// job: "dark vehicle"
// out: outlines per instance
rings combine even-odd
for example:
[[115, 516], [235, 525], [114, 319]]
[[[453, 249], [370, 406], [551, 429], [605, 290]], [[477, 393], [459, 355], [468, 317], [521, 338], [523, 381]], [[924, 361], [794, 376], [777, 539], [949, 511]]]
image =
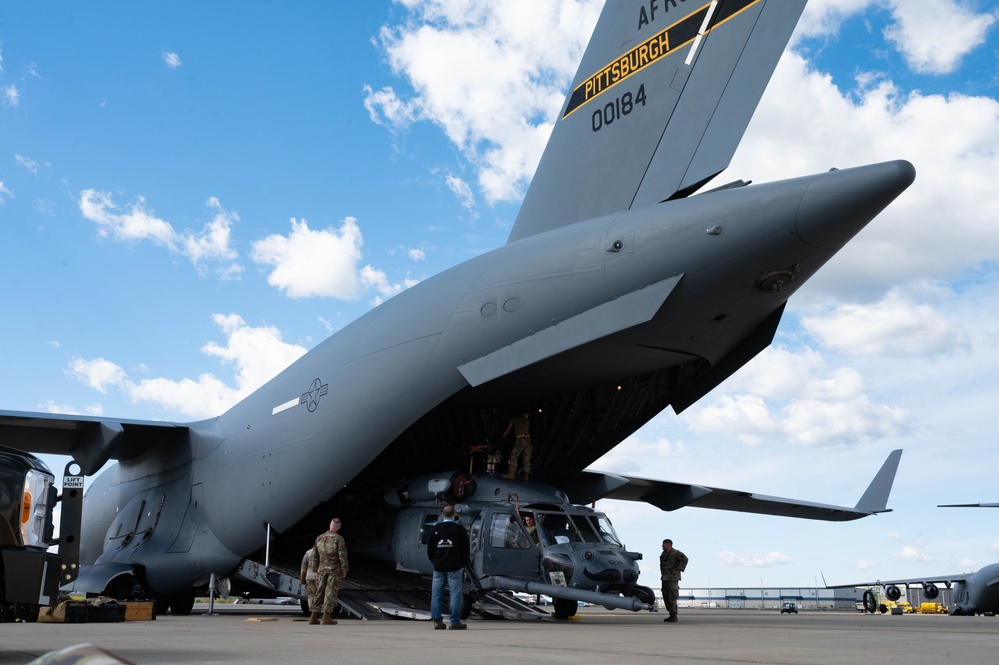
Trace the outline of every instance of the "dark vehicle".
[[798, 611], [795, 603], [791, 602], [786, 602], [782, 604], [780, 611], [782, 613], [793, 613], [797, 615]]
[[[82, 475], [66, 476], [64, 486], [73, 500], [63, 506], [62, 536], [69, 546], [58, 553], [49, 552], [50, 547], [59, 543], [53, 538], [53, 509], [60, 500], [53, 475], [44, 463], [32, 455], [0, 445], [0, 622], [35, 621], [41, 607], [54, 604], [61, 583], [75, 579], [78, 568], [78, 539], [82, 498]], [[75, 529], [68, 526], [75, 521]]]

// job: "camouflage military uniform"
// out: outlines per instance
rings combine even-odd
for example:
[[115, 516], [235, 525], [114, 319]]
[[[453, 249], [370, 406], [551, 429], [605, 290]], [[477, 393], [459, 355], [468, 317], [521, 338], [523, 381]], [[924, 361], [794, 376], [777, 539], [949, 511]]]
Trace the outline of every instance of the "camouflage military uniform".
[[310, 548], [305, 554], [302, 561], [300, 573], [300, 582], [306, 586], [308, 598], [307, 602], [310, 609], [315, 607], [316, 599], [316, 593], [318, 585], [318, 576], [315, 569], [310, 564], [310, 560], [312, 556], [314, 548]]
[[518, 460], [523, 466], [523, 475], [526, 480], [531, 472], [531, 461], [533, 449], [530, 433], [529, 415], [525, 413], [512, 418], [506, 430], [514, 429], [515, 442], [511, 452], [507, 476], [515, 479], [518, 467]]
[[688, 560], [687, 556], [678, 550], [672, 548], [668, 551], [664, 550], [660, 556], [660, 565], [662, 585], [662, 594], [665, 607], [669, 614], [669, 618], [665, 621], [675, 621], [677, 615], [678, 583], [681, 578], [681, 572], [685, 570]]
[[321, 611], [325, 614], [330, 614], [334, 612], [342, 578], [348, 572], [348, 558], [346, 546], [343, 537], [332, 531], [328, 531], [317, 538], [310, 561], [311, 566], [316, 570], [318, 579], [314, 605], [310, 608], [315, 612], [320, 611], [320, 601], [322, 605]]

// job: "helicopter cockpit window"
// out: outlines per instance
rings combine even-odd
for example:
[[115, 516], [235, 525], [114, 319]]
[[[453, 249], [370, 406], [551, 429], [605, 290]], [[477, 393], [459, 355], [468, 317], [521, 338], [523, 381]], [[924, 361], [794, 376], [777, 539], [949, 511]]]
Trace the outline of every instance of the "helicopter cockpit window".
[[581, 542], [582, 540], [578, 530], [572, 520], [563, 513], [548, 513], [539, 517], [541, 526], [547, 534], [551, 536], [555, 543], [560, 544], [572, 542]]
[[571, 519], [579, 537], [583, 542], [590, 543], [598, 543], [603, 541], [595, 529], [593, 524], [586, 515], [572, 515]]
[[605, 542], [621, 546], [623, 546], [610, 521], [606, 515], [599, 514], [595, 517], [599, 534], [602, 540]]
[[490, 546], [496, 548], [507, 548], [524, 549], [532, 547], [533, 543], [514, 515], [502, 513], [493, 515], [490, 525]]

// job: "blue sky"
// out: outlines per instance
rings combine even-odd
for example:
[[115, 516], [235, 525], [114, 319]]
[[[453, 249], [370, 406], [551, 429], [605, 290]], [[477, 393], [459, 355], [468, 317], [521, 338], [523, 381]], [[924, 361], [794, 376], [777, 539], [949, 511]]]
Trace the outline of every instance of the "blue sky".
[[[362, 3], [8, 3], [0, 9], [0, 362], [0, 408], [184, 421], [216, 415], [344, 324], [401, 290], [463, 260], [504, 243], [597, 14], [600, 1], [369, 1]], [[995, 428], [999, 378], [999, 278], [999, 192], [993, 183], [999, 160], [999, 8], [978, 0], [812, 0], [730, 167], [718, 180], [766, 181], [901, 157], [917, 166], [917, 182], [791, 300], [774, 346], [680, 417], [667, 410], [594, 466], [599, 469], [852, 505], [891, 449], [905, 448], [889, 514], [844, 525], [689, 509], [667, 514], [634, 503], [602, 502], [628, 545], [646, 554], [645, 581], [654, 584], [659, 541], [668, 536], [691, 558], [685, 586], [811, 586], [820, 572], [835, 583], [970, 570], [999, 559], [999, 534], [991, 511], [935, 508], [938, 503], [997, 501]]]

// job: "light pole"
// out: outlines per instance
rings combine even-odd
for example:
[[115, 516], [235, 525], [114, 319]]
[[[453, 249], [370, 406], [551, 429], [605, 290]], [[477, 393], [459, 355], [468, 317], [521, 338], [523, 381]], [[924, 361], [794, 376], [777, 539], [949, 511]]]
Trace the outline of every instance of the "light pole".
[[764, 598], [763, 579], [764, 578], [760, 577], [761, 598], [760, 605], [760, 610], [763, 610], [764, 606]]

